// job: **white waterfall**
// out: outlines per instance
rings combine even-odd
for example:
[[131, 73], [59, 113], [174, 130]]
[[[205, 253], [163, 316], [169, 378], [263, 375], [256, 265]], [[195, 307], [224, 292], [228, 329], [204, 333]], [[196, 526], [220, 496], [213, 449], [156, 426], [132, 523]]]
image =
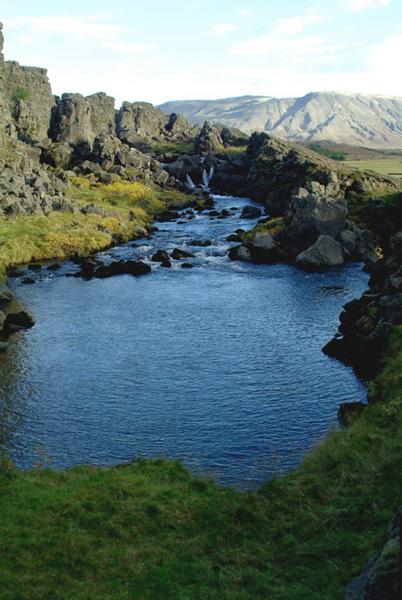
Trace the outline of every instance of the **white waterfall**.
[[188, 173], [186, 176], [186, 182], [189, 188], [193, 189], [194, 187], [195, 189], [195, 185], [194, 183]]
[[204, 168], [202, 177], [203, 185], [206, 187], [210, 186], [209, 185], [209, 183], [213, 176], [214, 172], [214, 167], [212, 166], [209, 171], [209, 172]]

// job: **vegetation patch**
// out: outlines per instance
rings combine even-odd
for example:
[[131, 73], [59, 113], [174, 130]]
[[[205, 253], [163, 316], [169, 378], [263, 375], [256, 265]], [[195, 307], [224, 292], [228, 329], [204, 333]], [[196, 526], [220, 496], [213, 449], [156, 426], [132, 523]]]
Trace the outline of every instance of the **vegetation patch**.
[[283, 230], [283, 217], [278, 217], [268, 221], [264, 223], [259, 224], [244, 234], [242, 239], [243, 243], [247, 244], [257, 233], [270, 233], [271, 237]]
[[152, 153], [158, 156], [169, 153], [176, 154], [193, 154], [195, 151], [195, 142], [191, 141], [191, 142], [178, 143], [162, 144], [156, 144], [152, 146]]
[[402, 161], [401, 157], [396, 157], [392, 158], [387, 158], [372, 160], [348, 160], [338, 159], [343, 160], [344, 164], [352, 168], [356, 168], [360, 171], [369, 171], [384, 175], [390, 175], [398, 178], [402, 178]]
[[341, 151], [328, 148], [323, 146], [319, 143], [316, 142], [306, 143], [306, 147], [313, 151], [323, 155], [334, 160], [340, 161], [344, 161], [346, 157], [346, 153]]
[[[121, 180], [108, 184], [100, 184], [90, 177], [73, 177], [72, 187], [68, 189], [67, 196], [77, 206], [78, 212], [70, 213], [55, 211], [48, 216], [21, 216], [10, 219], [0, 217], [0, 276], [4, 277], [6, 269], [34, 261], [53, 259], [61, 260], [69, 258], [77, 251], [87, 255], [110, 246], [113, 242], [112, 236], [120, 233], [120, 239], [125, 242], [136, 237], [138, 228], [148, 226], [155, 215], [164, 211], [169, 202], [178, 201], [178, 192], [160, 191], [149, 188], [137, 182], [132, 183]], [[92, 205], [96, 208], [101, 209], [98, 213], [85, 211], [86, 205]]]

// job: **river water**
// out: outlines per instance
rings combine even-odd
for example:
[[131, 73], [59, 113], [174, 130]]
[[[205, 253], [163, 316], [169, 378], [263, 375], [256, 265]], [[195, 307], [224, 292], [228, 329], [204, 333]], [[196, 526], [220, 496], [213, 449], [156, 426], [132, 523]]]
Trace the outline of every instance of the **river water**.
[[[153, 265], [151, 274], [137, 278], [127, 275], [88, 280], [64, 276], [78, 268], [68, 261], [57, 271], [28, 272], [35, 280], [35, 285], [21, 285], [21, 278], [8, 280], [14, 295], [33, 312], [38, 322], [32, 329], [11, 336], [9, 352], [0, 354], [0, 422], [6, 447], [19, 468], [30, 468], [35, 460], [61, 469], [84, 463], [113, 465], [139, 457], [163, 457], [179, 459], [194, 473], [213, 475], [219, 483], [248, 488], [291, 468], [332, 428], [337, 427], [337, 410], [340, 402], [365, 400], [365, 388], [349, 368], [323, 354], [320, 350], [336, 331], [342, 305], [366, 290], [368, 277], [357, 264], [327, 273], [308, 273], [287, 265], [257, 265], [228, 261], [227, 252], [231, 244], [224, 239], [239, 227], [248, 229], [256, 222], [241, 218], [241, 209], [250, 200], [215, 196], [216, 210], [228, 209], [229, 215], [225, 219], [185, 211], [179, 221], [158, 224], [159, 230], [149, 239], [117, 247], [100, 255], [103, 261], [139, 257]], [[170, 251], [175, 247], [191, 250], [196, 257], [174, 262], [169, 270], [149, 260], [156, 248]], [[210, 246], [190, 246], [193, 240], [212, 242]], [[193, 268], [182, 268], [182, 262], [192, 263]]]

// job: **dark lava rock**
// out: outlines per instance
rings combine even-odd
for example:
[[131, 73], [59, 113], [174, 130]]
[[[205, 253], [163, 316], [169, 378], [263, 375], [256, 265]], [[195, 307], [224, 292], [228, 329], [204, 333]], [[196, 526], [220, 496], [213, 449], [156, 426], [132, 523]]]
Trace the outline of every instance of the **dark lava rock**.
[[22, 280], [21, 281], [22, 284], [34, 284], [35, 282], [35, 280], [31, 278], [27, 277]]
[[6, 334], [14, 332], [33, 327], [36, 321], [32, 313], [25, 311], [19, 311], [19, 312], [7, 314], [6, 319], [3, 330]]
[[262, 213], [261, 209], [252, 205], [247, 205], [243, 208], [241, 217], [250, 219], [254, 218], [259, 217], [263, 214]]
[[159, 250], [152, 256], [151, 261], [155, 262], [159, 262], [163, 263], [164, 262], [169, 261], [169, 257], [168, 253], [164, 250]]
[[179, 260], [187, 258], [194, 258], [195, 255], [193, 253], [177, 248], [175, 248], [172, 253], [171, 256], [174, 260]]
[[192, 246], [204, 247], [208, 247], [212, 245], [212, 242], [209, 240], [194, 240], [189, 244]]
[[129, 274], [135, 276], [140, 276], [148, 273], [151, 271], [151, 267], [140, 260], [122, 260], [110, 263], [109, 265], [102, 265], [96, 269], [94, 273], [94, 277], [99, 278], [106, 278], [111, 277], [116, 275]]

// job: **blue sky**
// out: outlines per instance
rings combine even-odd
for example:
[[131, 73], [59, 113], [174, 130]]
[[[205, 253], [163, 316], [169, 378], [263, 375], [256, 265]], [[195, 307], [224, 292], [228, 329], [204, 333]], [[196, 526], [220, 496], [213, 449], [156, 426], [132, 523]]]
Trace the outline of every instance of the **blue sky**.
[[132, 102], [141, 100], [158, 104], [169, 100], [190, 99], [210, 99], [246, 95], [297, 97], [313, 91], [332, 90], [402, 96], [402, 0], [224, 0], [132, 1], [72, 0], [64, 3], [45, 0], [0, 0], [0, 18], [5, 38], [4, 55], [7, 60], [16, 60], [22, 64], [47, 68], [53, 93], [79, 92], [85, 95], [102, 91], [116, 98], [116, 108], [125, 100]]

